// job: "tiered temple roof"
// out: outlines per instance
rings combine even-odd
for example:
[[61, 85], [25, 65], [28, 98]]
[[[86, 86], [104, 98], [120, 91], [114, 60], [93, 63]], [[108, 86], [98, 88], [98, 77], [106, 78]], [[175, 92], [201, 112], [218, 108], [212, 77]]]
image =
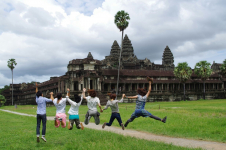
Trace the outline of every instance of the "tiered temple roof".
[[132, 56], [133, 58], [134, 56], [134, 52], [133, 47], [131, 41], [128, 37], [127, 34], [126, 34], [123, 40], [122, 52], [122, 56], [124, 60], [127, 59]]
[[110, 56], [119, 57], [120, 52], [120, 48], [116, 40], [115, 40], [111, 48]]
[[174, 58], [172, 53], [168, 46], [166, 46], [166, 47], [163, 54], [162, 59], [162, 64], [165, 66], [174, 66]]

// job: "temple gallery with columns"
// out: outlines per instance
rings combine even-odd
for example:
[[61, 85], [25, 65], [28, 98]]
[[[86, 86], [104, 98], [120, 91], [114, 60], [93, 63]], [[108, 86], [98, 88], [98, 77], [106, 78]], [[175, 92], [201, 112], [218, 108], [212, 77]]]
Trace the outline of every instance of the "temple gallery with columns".
[[[152, 85], [152, 91], [147, 101], [175, 101], [183, 99], [183, 86], [174, 75], [173, 71], [175, 66], [173, 54], [168, 46], [163, 49], [162, 64], [156, 64], [147, 58], [142, 59], [138, 59], [134, 53], [134, 49], [130, 40], [126, 34], [123, 40], [122, 54], [119, 75], [120, 73], [119, 84], [119, 97], [123, 92], [127, 95], [136, 95], [137, 88], [141, 88], [148, 89], [148, 81], [146, 80], [146, 76], [150, 76], [155, 81]], [[60, 91], [65, 97], [67, 88], [70, 88], [72, 97], [75, 92], [80, 95], [83, 88], [94, 89], [97, 91], [97, 95], [100, 99], [102, 104], [105, 104], [108, 98], [107, 93], [116, 92], [118, 71], [120, 48], [117, 41], [114, 41], [111, 47], [110, 54], [102, 60], [94, 59], [90, 51], [85, 59], [74, 59], [70, 61], [67, 66], [67, 71], [64, 75], [57, 77], [50, 77], [50, 80], [40, 83], [39, 88], [47, 97], [49, 92], [59, 93]], [[219, 75], [219, 68], [221, 64], [213, 62], [212, 66], [213, 74], [205, 81], [206, 99], [216, 99], [225, 98], [226, 79]], [[35, 85], [33, 84], [19, 83], [21, 84], [13, 84], [14, 98], [15, 103], [20, 104], [35, 104]], [[202, 99], [203, 93], [203, 81], [193, 73], [190, 80], [187, 81], [185, 85], [186, 95], [186, 100], [195, 100]], [[2, 91], [7, 100], [6, 104], [10, 105], [12, 98], [11, 96], [12, 88]], [[125, 102], [129, 102], [131, 101], [126, 99]]]

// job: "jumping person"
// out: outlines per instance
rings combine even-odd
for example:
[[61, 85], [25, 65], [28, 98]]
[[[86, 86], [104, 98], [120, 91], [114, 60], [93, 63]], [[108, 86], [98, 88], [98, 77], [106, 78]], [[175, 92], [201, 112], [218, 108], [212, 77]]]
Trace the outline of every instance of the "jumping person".
[[116, 94], [110, 94], [110, 101], [109, 99], [104, 109], [102, 110], [105, 110], [110, 106], [112, 112], [111, 117], [109, 123], [107, 123], [105, 122], [102, 126], [103, 130], [105, 127], [105, 125], [110, 126], [111, 126], [115, 118], [116, 118], [119, 123], [119, 124], [122, 128], [124, 131], [124, 126], [122, 122], [121, 117], [119, 112], [118, 103], [122, 103], [123, 101], [124, 96], [125, 98], [125, 94], [122, 95], [122, 99], [120, 100], [115, 100], [116, 96]]
[[95, 122], [95, 123], [97, 126], [100, 122], [100, 117], [99, 119], [100, 114], [97, 110], [97, 105], [99, 106], [100, 110], [100, 112], [104, 112], [103, 111], [101, 108], [100, 101], [98, 97], [96, 97], [96, 91], [94, 90], [88, 90], [89, 95], [90, 96], [86, 97], [85, 96], [86, 89], [84, 87], [83, 91], [82, 96], [83, 94], [83, 98], [87, 101], [87, 105], [89, 109], [87, 112], [87, 114], [86, 114], [84, 123], [87, 125], [89, 122], [92, 116], [93, 118], [94, 116]]
[[46, 114], [46, 103], [48, 102], [52, 102], [54, 100], [53, 93], [54, 92], [50, 92], [50, 99], [49, 99], [45, 97], [43, 97], [43, 95], [41, 91], [38, 91], [38, 86], [36, 82], [36, 95], [37, 111], [37, 125], [36, 132], [37, 138], [37, 142], [40, 142], [39, 138], [40, 134], [40, 125], [42, 121], [42, 137], [41, 139], [46, 142], [45, 136], [46, 130], [46, 123], [47, 119]]
[[131, 122], [136, 118], [140, 117], [140, 116], [144, 117], [148, 117], [152, 118], [156, 120], [162, 121], [164, 124], [166, 121], [167, 117], [165, 117], [162, 119], [158, 117], [153, 115], [144, 108], [145, 106], [145, 105], [147, 98], [149, 95], [151, 91], [151, 84], [153, 83], [153, 79], [152, 79], [148, 77], [147, 76], [147, 80], [149, 81], [149, 88], [147, 94], [146, 91], [144, 89], [140, 88], [137, 90], [138, 94], [139, 95], [129, 97], [127, 98], [133, 99], [137, 99], [136, 103], [136, 107], [134, 112], [132, 114], [130, 118], [130, 119], [127, 120], [125, 124], [125, 126], [126, 128], [129, 123], [130, 122]]
[[67, 89], [67, 94], [66, 99], [71, 105], [71, 106], [68, 112], [69, 116], [69, 118], [68, 129], [71, 130], [73, 129], [73, 125], [75, 122], [77, 129], [80, 129], [80, 127], [83, 131], [84, 127], [82, 123], [80, 123], [79, 116], [79, 106], [81, 105], [83, 98], [83, 96], [81, 96], [81, 97], [76, 94], [74, 94], [74, 100], [73, 102], [70, 98], [69, 100], [70, 94], [70, 89]]
[[60, 123], [62, 127], [65, 128], [66, 126], [66, 116], [65, 112], [66, 102], [66, 98], [62, 98], [62, 94], [60, 93], [58, 93], [57, 96], [58, 97], [54, 99], [53, 102], [56, 108], [56, 115], [54, 119], [54, 123], [56, 128], [58, 128], [60, 125]]

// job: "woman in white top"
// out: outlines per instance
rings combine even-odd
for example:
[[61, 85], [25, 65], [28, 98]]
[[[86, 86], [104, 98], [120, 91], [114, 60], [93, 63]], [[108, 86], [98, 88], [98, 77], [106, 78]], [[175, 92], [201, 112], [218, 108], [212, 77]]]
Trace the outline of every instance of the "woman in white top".
[[81, 104], [83, 99], [82, 95], [81, 97], [76, 94], [74, 94], [74, 100], [73, 102], [70, 98], [69, 100], [70, 94], [70, 89], [67, 89], [67, 94], [66, 99], [71, 105], [71, 106], [68, 112], [69, 116], [69, 120], [68, 129], [71, 130], [73, 129], [73, 125], [75, 122], [77, 129], [80, 129], [80, 127], [83, 131], [84, 127], [82, 123], [80, 123], [79, 116], [79, 107]]
[[83, 95], [82, 93], [84, 99], [87, 101], [87, 105], [89, 109], [87, 112], [87, 114], [86, 114], [84, 123], [87, 125], [88, 124], [90, 119], [92, 118], [90, 117], [94, 117], [95, 121], [95, 123], [97, 126], [100, 122], [100, 118], [99, 120], [100, 113], [97, 110], [97, 105], [99, 106], [100, 110], [100, 112], [104, 112], [103, 111], [101, 108], [100, 101], [98, 97], [96, 97], [96, 91], [94, 90], [89, 90], [88, 92], [90, 96], [86, 97], [85, 98], [85, 93], [86, 89], [84, 87], [83, 91]]
[[58, 93], [57, 96], [58, 97], [54, 99], [53, 102], [56, 108], [56, 115], [54, 119], [55, 121], [55, 126], [57, 129], [60, 125], [61, 122], [61, 125], [64, 129], [66, 126], [66, 116], [65, 112], [66, 102], [66, 98], [62, 98], [62, 94], [60, 93]]
[[124, 131], [124, 126], [122, 122], [121, 117], [119, 112], [118, 103], [122, 103], [123, 101], [124, 96], [125, 98], [125, 94], [122, 95], [122, 99], [120, 100], [115, 100], [116, 96], [116, 94], [110, 94], [110, 101], [109, 99], [104, 109], [105, 110], [110, 106], [112, 112], [111, 117], [109, 123], [107, 123], [105, 122], [102, 126], [103, 130], [106, 125], [109, 126], [111, 126], [115, 118], [116, 118], [119, 123], [119, 124], [122, 128]]

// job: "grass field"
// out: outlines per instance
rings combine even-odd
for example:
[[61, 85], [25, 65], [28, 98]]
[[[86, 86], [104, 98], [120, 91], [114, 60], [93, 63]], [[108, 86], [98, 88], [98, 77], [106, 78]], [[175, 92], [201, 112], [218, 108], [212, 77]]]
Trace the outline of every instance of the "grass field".
[[36, 141], [36, 118], [32, 117], [22, 116], [5, 112], [0, 111], [0, 119], [1, 123], [0, 130], [0, 149], [6, 149], [32, 150], [36, 149], [61, 150], [88, 150], [86, 149], [94, 150], [92, 149], [101, 150], [113, 150], [117, 149], [130, 150], [144, 149], [163, 150], [191, 150], [188, 148], [180, 147], [162, 143], [143, 140], [138, 139], [124, 136], [109, 132], [101, 131], [94, 130], [86, 128], [82, 131], [77, 129], [69, 130], [65, 128], [55, 128], [52, 121], [47, 121], [47, 130], [46, 137], [47, 141], [46, 143], [41, 140], [39, 144]]
[[[129, 124], [127, 128], [142, 131], [148, 132], [160, 135], [163, 135], [175, 137], [179, 137], [193, 139], [205, 140], [222, 142], [226, 142], [226, 99], [220, 100], [206, 100], [192, 101], [170, 102], [162, 102], [146, 103], [145, 108], [152, 114], [161, 118], [165, 116], [168, 118], [165, 124], [161, 122], [157, 121], [153, 119], [140, 117], [136, 119], [131, 123]], [[129, 119], [135, 108], [135, 103], [123, 103], [119, 105], [120, 113], [124, 124], [128, 118]], [[12, 106], [5, 106], [4, 109], [13, 110], [13, 111], [22, 112], [30, 114], [36, 114], [36, 106], [20, 106], [16, 109]], [[110, 118], [111, 114], [110, 108], [102, 113], [100, 117], [101, 123], [108, 122]], [[80, 120], [84, 121], [86, 111], [88, 110], [87, 106], [81, 106], [79, 111], [80, 115]], [[47, 116], [54, 116], [56, 110], [54, 106], [47, 108]], [[115, 120], [112, 126], [119, 126], [117, 121]], [[70, 106], [67, 106], [66, 111], [68, 111]], [[91, 119], [92, 123], [95, 120]]]

